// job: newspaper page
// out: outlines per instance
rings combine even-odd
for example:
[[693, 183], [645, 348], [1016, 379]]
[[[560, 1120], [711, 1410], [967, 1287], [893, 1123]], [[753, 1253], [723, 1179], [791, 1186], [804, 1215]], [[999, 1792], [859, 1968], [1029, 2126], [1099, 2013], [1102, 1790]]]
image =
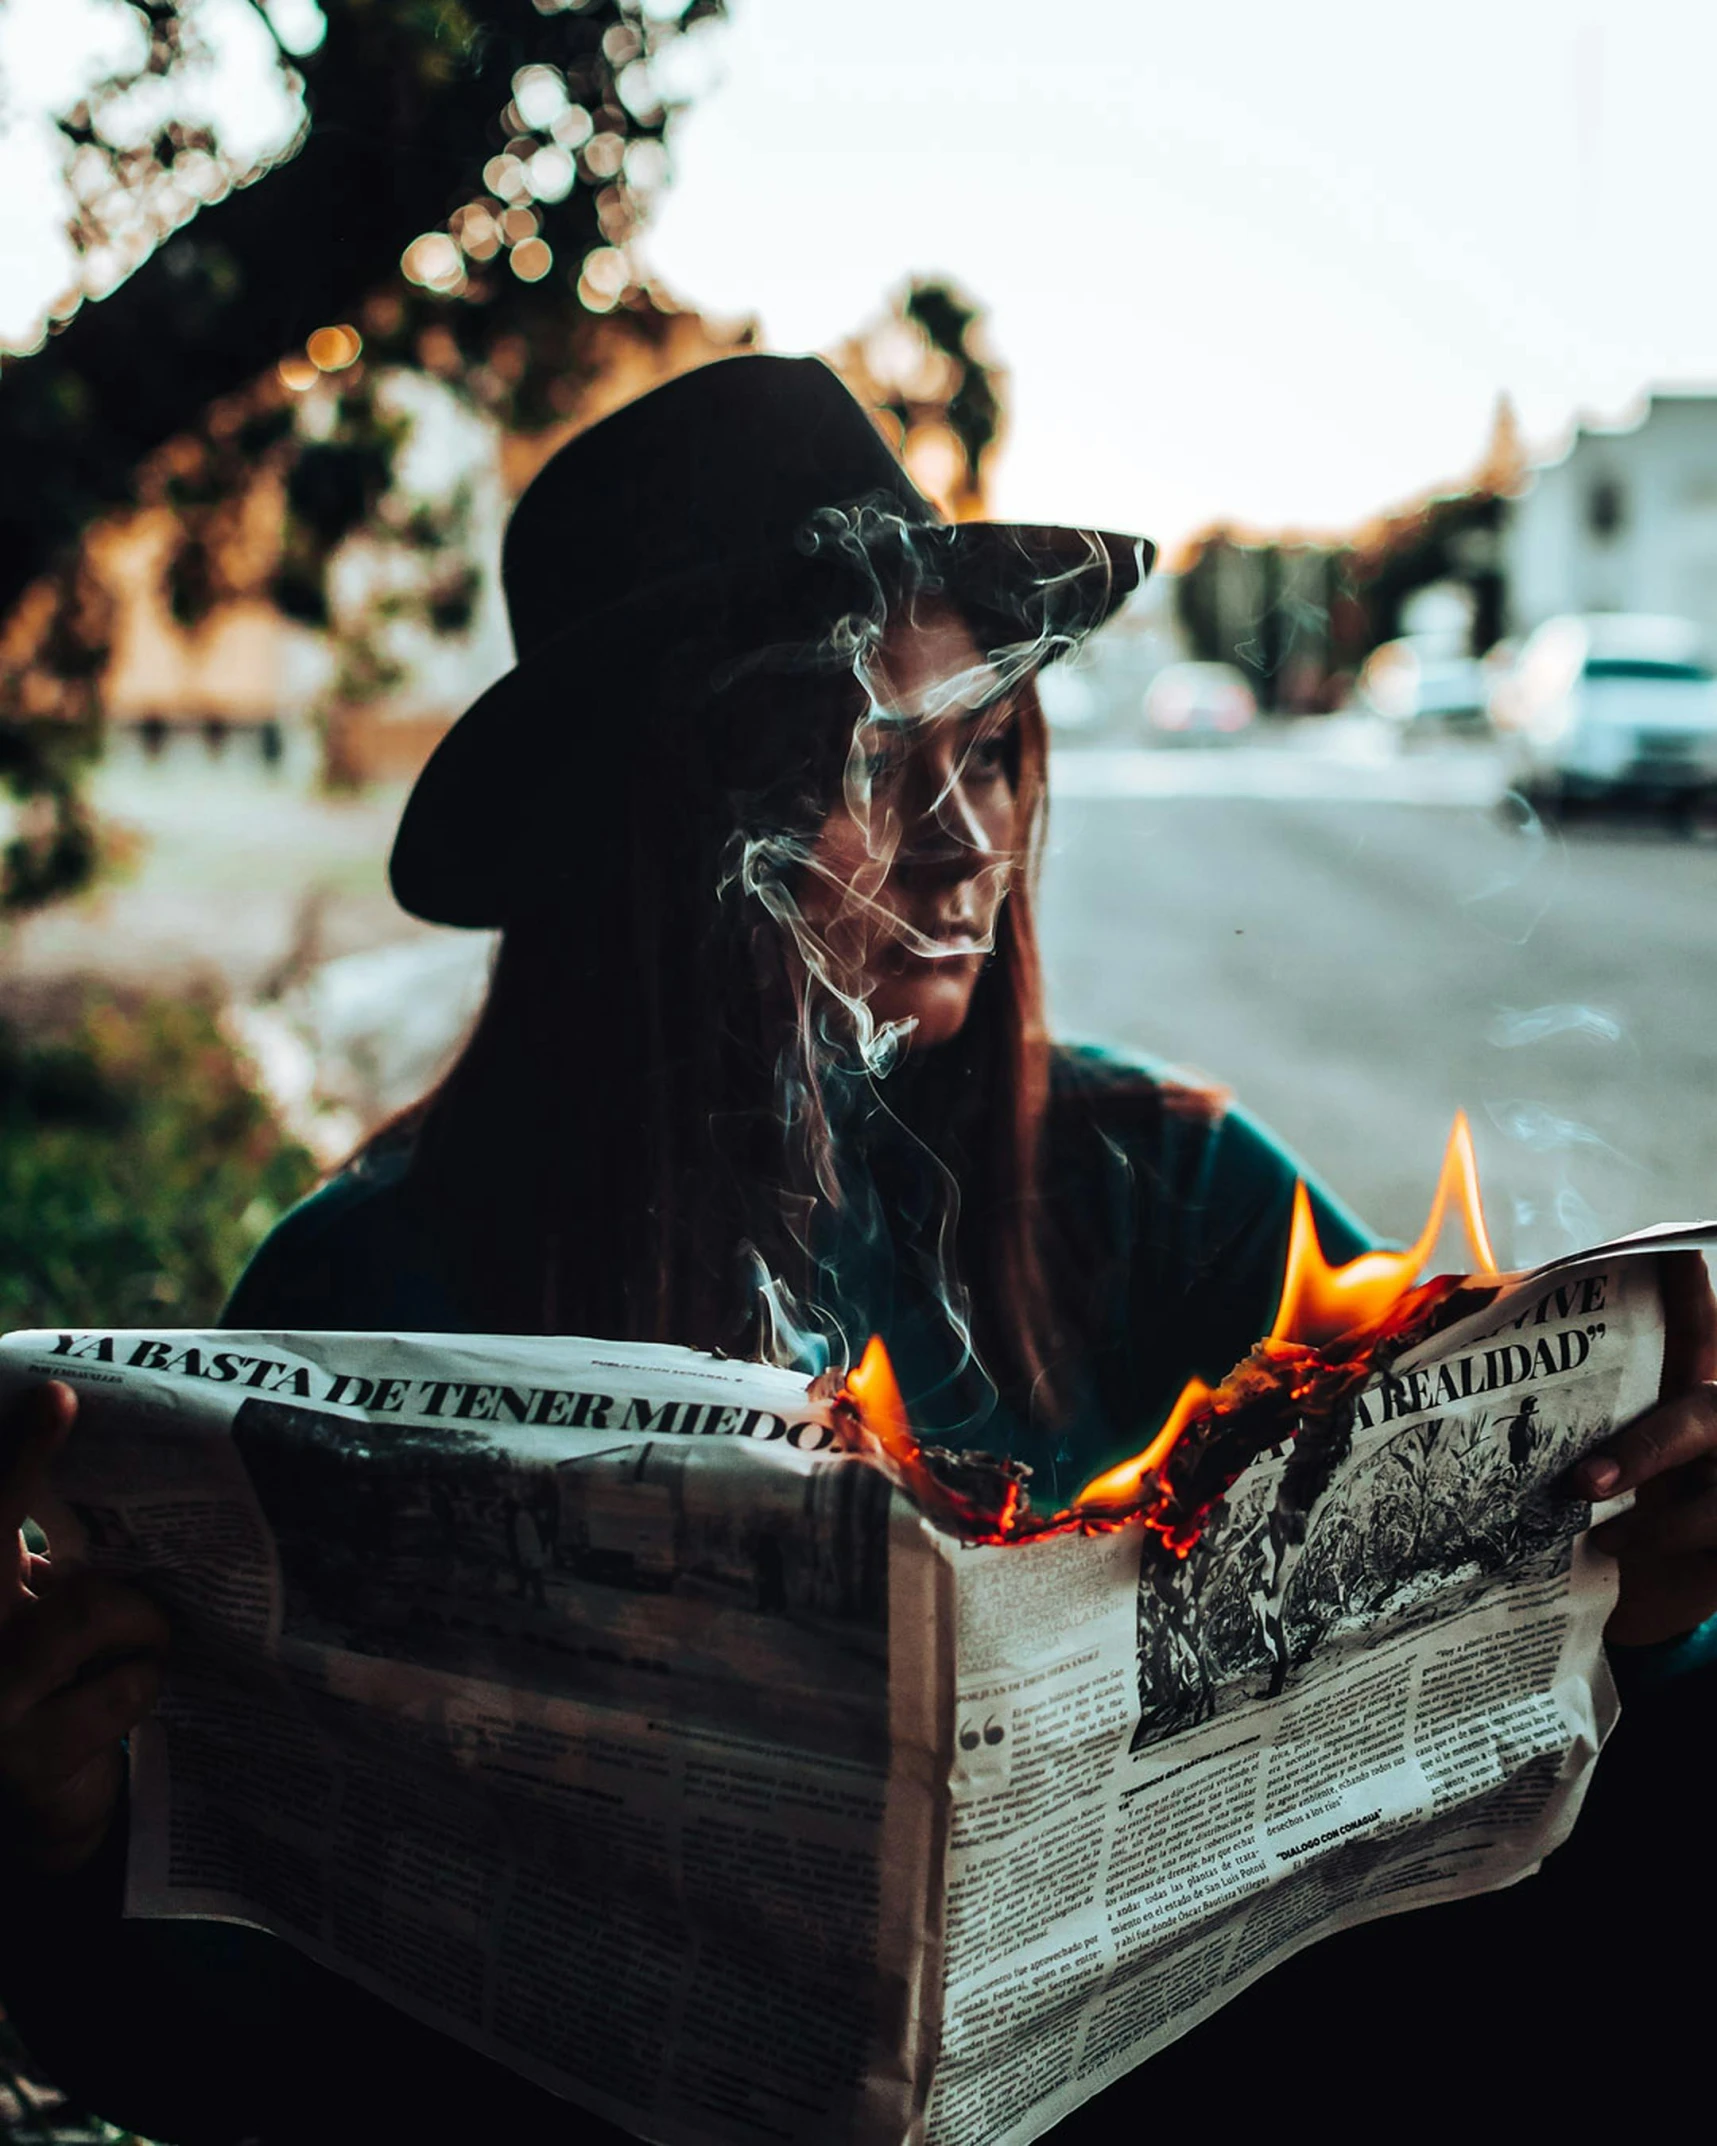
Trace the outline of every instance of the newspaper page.
[[863, 1461], [834, 1452], [828, 1407], [809, 1403], [804, 1378], [682, 1351], [529, 1340], [178, 1332], [10, 1336], [0, 1366], [69, 1379], [81, 1414], [59, 1469], [49, 1536], [144, 1582], [175, 1616], [175, 1650], [163, 1703], [134, 1737], [128, 1913], [231, 1918], [263, 1926], [421, 2019], [644, 2137], [673, 2142], [902, 2136], [909, 2081], [876, 2052], [902, 2049], [916, 1994], [886, 1980], [882, 1917], [928, 1893], [932, 1781], [922, 1765], [888, 1856], [891, 1688], [919, 1703], [915, 1680], [889, 1675], [891, 1485]]
[[1183, 1561], [1153, 1553], [1142, 1529], [958, 1551], [937, 1544], [956, 1641], [956, 1733], [946, 1874], [944, 2017], [924, 2135], [928, 2146], [1022, 2146], [1304, 1946], [1347, 1925], [1524, 1878], [1568, 1833], [1617, 1707], [1600, 1640], [1614, 1597], [1613, 1564], [1585, 1542], [1593, 1510], [1565, 1495], [1569, 1467], [1657, 1397], [1663, 1340], [1655, 1262], [1637, 1253], [1699, 1241], [1666, 1231], [1532, 1275], [1364, 1388], [1354, 1406], [1350, 1449], [1301, 1525], [1283, 1497], [1289, 1456], [1266, 1457], [1243, 1475], [1199, 1545]]
[[249, 1921], [542, 2085], [663, 2146], [849, 2141], [858, 2146], [1007, 2146], [1032, 2139], [1290, 1954], [1344, 1924], [1516, 1880], [1565, 1836], [1616, 1708], [1600, 1649], [1612, 1568], [1584, 1542], [1591, 1511], [1561, 1494], [1568, 1466], [1656, 1397], [1663, 1337], [1652, 1251], [1708, 1242], [1702, 1231], [1642, 1237], [1522, 1279], [1363, 1389], [1316, 1500], [1291, 1499], [1293, 1445], [1248, 1468], [1185, 1558], [1167, 1557], [1136, 1523], [976, 1546], [933, 1522], [798, 1375], [682, 1351], [551, 1339], [337, 1334], [21, 1333], [0, 1341], [0, 1383], [56, 1374], [79, 1389], [81, 1421], [58, 1462], [53, 1542], [146, 1584], [174, 1614], [176, 1645], [162, 1706], [133, 1740], [128, 1912]]

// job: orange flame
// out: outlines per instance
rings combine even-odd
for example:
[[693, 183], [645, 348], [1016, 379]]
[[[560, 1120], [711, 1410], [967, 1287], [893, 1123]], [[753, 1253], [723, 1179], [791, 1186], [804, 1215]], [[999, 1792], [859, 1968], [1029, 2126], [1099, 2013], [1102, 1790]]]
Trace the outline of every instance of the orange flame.
[[940, 1472], [912, 1429], [890, 1358], [881, 1337], [872, 1335], [857, 1366], [848, 1374], [839, 1398], [856, 1410], [859, 1426], [880, 1455], [886, 1469], [930, 1517], [978, 1540], [1003, 1540], [1013, 1533], [1021, 1515], [1022, 1495], [1018, 1476], [990, 1461], [970, 1469], [967, 1483], [948, 1479], [947, 1454]]
[[1323, 1256], [1305, 1182], [1296, 1184], [1288, 1255], [1279, 1309], [1269, 1339], [1316, 1345], [1380, 1322], [1412, 1285], [1435, 1250], [1452, 1199], [1464, 1225], [1476, 1272], [1494, 1275], [1498, 1270], [1484, 1219], [1470, 1126], [1463, 1111], [1454, 1120], [1425, 1228], [1413, 1245], [1400, 1252], [1375, 1251], [1333, 1268]]
[[847, 1376], [844, 1390], [856, 1405], [865, 1428], [889, 1458], [908, 1468], [918, 1459], [919, 1445], [911, 1427], [889, 1355], [880, 1336], [872, 1334], [858, 1364]]
[[1082, 1507], [1107, 1508], [1135, 1506], [1149, 1478], [1159, 1470], [1194, 1412], [1211, 1397], [1212, 1389], [1196, 1376], [1187, 1382], [1159, 1432], [1140, 1454], [1094, 1477], [1079, 1494], [1076, 1504]]
[[[1280, 1305], [1269, 1337], [1215, 1389], [1195, 1375], [1183, 1388], [1163, 1424], [1142, 1452], [1093, 1478], [1063, 1513], [1039, 1515], [1028, 1511], [1017, 1482], [998, 1475], [988, 1494], [957, 1487], [931, 1466], [912, 1428], [885, 1345], [874, 1335], [841, 1392], [887, 1467], [928, 1513], [988, 1542], [1049, 1531], [1110, 1529], [1137, 1515], [1179, 1558], [1198, 1541], [1204, 1507], [1186, 1511], [1164, 1470], [1191, 1422], [1217, 1417], [1259, 1391], [1260, 1381], [1290, 1401], [1312, 1391], [1318, 1366], [1355, 1359], [1355, 1346], [1387, 1331], [1436, 1248], [1452, 1204], [1463, 1225], [1477, 1274], [1499, 1273], [1485, 1223], [1469, 1122], [1462, 1111], [1454, 1120], [1425, 1227], [1414, 1244], [1399, 1252], [1372, 1251], [1337, 1266], [1325, 1260], [1304, 1181], [1296, 1185]], [[1339, 1341], [1349, 1344], [1330, 1360], [1319, 1353]]]

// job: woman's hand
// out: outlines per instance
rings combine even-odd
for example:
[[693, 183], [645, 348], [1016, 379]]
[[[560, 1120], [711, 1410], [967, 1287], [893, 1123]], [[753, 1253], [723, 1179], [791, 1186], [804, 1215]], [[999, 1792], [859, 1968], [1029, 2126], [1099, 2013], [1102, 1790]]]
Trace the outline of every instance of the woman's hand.
[[1634, 1508], [1594, 1531], [1592, 1541], [1619, 1561], [1619, 1600], [1606, 1628], [1606, 1639], [1621, 1645], [1648, 1644], [1680, 1637], [1717, 1613], [1717, 1384], [1717, 1308], [1703, 1258], [1695, 1252], [1659, 1256], [1666, 1334], [1659, 1403], [1580, 1464], [1574, 1475], [1579, 1494], [1597, 1500], [1636, 1490]]
[[158, 1694], [168, 1627], [159, 1609], [139, 1591], [87, 1569], [60, 1569], [27, 1549], [21, 1527], [42, 1487], [48, 1460], [69, 1430], [77, 1405], [72, 1389], [56, 1381], [32, 1389], [0, 1412], [0, 1861], [37, 1872], [73, 1871], [96, 1852], [111, 1822], [122, 1778], [121, 1740], [151, 1708]]

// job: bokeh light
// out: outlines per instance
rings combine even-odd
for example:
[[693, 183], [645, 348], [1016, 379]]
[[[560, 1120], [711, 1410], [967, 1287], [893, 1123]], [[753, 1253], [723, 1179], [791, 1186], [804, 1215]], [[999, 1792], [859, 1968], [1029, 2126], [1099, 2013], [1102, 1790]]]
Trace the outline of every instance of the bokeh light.
[[536, 282], [546, 275], [553, 264], [553, 253], [546, 241], [539, 237], [530, 237], [513, 248], [510, 257], [510, 264], [515, 275], [525, 282]]
[[535, 198], [548, 202], [561, 201], [572, 189], [576, 176], [576, 167], [569, 151], [557, 143], [550, 143], [534, 153], [525, 168], [529, 190]]
[[316, 366], [306, 357], [294, 355], [282, 359], [276, 369], [280, 383], [293, 393], [302, 393], [313, 387], [321, 376]]
[[499, 251], [502, 241], [500, 229], [491, 208], [487, 203], [473, 202], [456, 211], [450, 221], [450, 227], [462, 250], [469, 258], [480, 262], [491, 259]]
[[522, 68], [513, 77], [513, 103], [524, 125], [540, 131], [548, 131], [568, 103], [565, 81], [558, 68], [543, 63]]
[[632, 141], [628, 146], [623, 161], [626, 183], [640, 192], [654, 193], [667, 184], [670, 170], [668, 152], [660, 141], [646, 137]]
[[625, 254], [616, 247], [602, 247], [595, 250], [586, 258], [578, 285], [578, 295], [585, 307], [592, 312], [605, 313], [612, 310], [631, 281], [631, 266]]
[[611, 179], [617, 175], [624, 161], [626, 145], [622, 135], [611, 131], [603, 131], [594, 134], [584, 148], [582, 161], [586, 169], [595, 177], [601, 180]]
[[550, 130], [554, 140], [569, 151], [576, 152], [589, 141], [594, 130], [594, 123], [588, 110], [583, 105], [573, 104], [566, 107], [556, 118]]
[[483, 169], [483, 182], [493, 194], [504, 200], [519, 199], [530, 190], [526, 164], [509, 151], [500, 154], [488, 160]]
[[401, 267], [408, 279], [424, 287], [446, 291], [458, 288], [465, 279], [459, 247], [446, 232], [429, 232], [421, 235], [406, 248], [401, 260]]
[[344, 369], [354, 363], [362, 350], [362, 338], [353, 326], [340, 324], [317, 329], [306, 341], [306, 353], [312, 365], [321, 372], [332, 372]]
[[594, 288], [616, 298], [629, 281], [630, 269], [626, 257], [618, 248], [606, 247], [595, 249], [585, 260], [583, 278]]

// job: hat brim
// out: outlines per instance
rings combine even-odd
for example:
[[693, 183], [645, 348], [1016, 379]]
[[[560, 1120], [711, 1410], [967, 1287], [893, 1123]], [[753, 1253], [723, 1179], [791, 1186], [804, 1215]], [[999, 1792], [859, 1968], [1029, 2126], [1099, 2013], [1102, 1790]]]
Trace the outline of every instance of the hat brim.
[[[717, 572], [694, 588], [657, 586], [580, 619], [531, 652], [478, 697], [439, 742], [406, 800], [389, 862], [390, 885], [402, 908], [427, 922], [466, 928], [501, 928], [541, 894], [545, 842], [579, 840], [563, 814], [541, 810], [545, 788], [564, 794], [569, 779], [587, 799], [610, 795], [638, 750], [638, 723], [623, 705], [578, 724], [579, 683], [592, 680], [592, 648], [611, 652], [602, 672], [618, 696], [638, 694], [642, 678], [672, 656], [681, 618], [715, 602], [732, 633], [731, 594], [739, 578]], [[1042, 525], [972, 522], [928, 525], [912, 534], [938, 587], [967, 615], [986, 650], [1015, 679], [1068, 653], [1105, 622], [1149, 575], [1156, 547], [1139, 537]], [[653, 624], [657, 631], [641, 646], [639, 632]]]

